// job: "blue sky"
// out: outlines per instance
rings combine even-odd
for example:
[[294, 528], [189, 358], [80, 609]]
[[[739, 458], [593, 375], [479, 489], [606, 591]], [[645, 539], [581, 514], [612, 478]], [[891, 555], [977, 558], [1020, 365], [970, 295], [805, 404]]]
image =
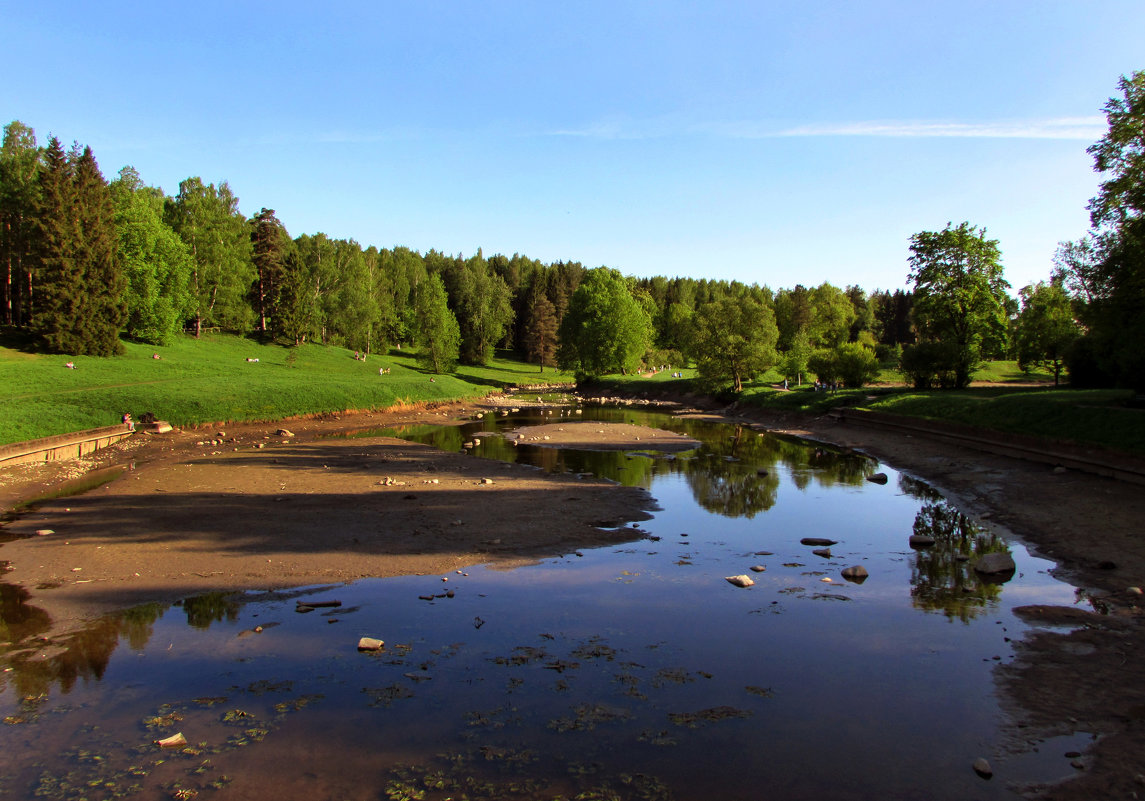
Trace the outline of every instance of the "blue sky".
[[1007, 278], [1015, 288], [1048, 277], [1056, 242], [1085, 235], [1088, 203], [1099, 181], [1086, 150], [1106, 129], [1101, 109], [1122, 75], [1145, 68], [1145, 3], [1140, 0], [941, 2], [492, 2], [51, 2], [0, 2], [6, 71], [0, 90], [0, 117], [32, 125], [42, 143], [50, 135], [91, 145], [109, 180], [126, 164], [171, 195], [188, 175], [230, 183], [248, 216], [270, 206], [293, 235], [322, 232], [362, 243], [458, 253], [501, 253], [616, 267], [626, 274], [711, 277], [785, 287], [829, 282], [890, 289], [906, 286], [909, 235], [967, 220], [1000, 241]]

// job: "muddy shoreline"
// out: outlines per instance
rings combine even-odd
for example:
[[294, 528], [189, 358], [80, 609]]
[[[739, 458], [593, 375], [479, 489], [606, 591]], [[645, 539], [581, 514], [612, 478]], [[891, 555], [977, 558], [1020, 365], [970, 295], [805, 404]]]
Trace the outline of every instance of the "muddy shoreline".
[[[404, 424], [457, 422], [489, 406], [452, 404], [435, 408], [217, 427], [134, 438], [78, 462], [20, 466], [0, 471], [0, 504], [4, 509], [111, 465], [123, 465], [123, 476], [83, 495], [46, 501], [1, 528], [0, 556], [9, 569], [3, 580], [29, 593], [31, 603], [53, 615], [55, 637], [86, 618], [147, 600], [171, 600], [207, 590], [288, 587], [391, 575], [440, 573], [480, 562], [510, 565], [640, 536], [631, 530], [654, 505], [647, 493], [585, 478], [543, 475], [530, 468], [440, 452], [398, 440], [358, 440], [328, 436], [339, 432]], [[1145, 692], [1138, 665], [1145, 641], [1141, 598], [1129, 589], [1145, 585], [1145, 495], [1138, 486], [891, 432], [845, 425], [833, 419], [747, 413], [733, 407], [695, 410], [752, 426], [859, 450], [929, 483], [965, 511], [999, 528], [1059, 565], [1054, 572], [1083, 589], [1075, 607], [1024, 610], [1027, 621], [1057, 626], [1036, 630], [1016, 646], [1016, 660], [996, 668], [1000, 703], [1013, 720], [1011, 737], [1017, 747], [1073, 731], [1102, 734], [1099, 744], [1075, 762], [1076, 778], [1050, 788], [1026, 788], [1031, 797], [1062, 800], [1145, 795]], [[652, 433], [599, 428], [599, 447], [649, 447]]]

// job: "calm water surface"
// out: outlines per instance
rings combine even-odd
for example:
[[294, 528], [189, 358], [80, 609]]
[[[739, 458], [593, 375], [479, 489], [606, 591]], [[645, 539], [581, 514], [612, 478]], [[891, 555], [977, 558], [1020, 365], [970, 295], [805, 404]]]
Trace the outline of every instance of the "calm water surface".
[[[924, 485], [860, 456], [728, 425], [618, 409], [585, 409], [581, 415], [491, 415], [462, 427], [408, 429], [398, 434], [446, 448], [535, 464], [546, 470], [586, 472], [649, 488], [661, 508], [620, 546], [584, 550], [510, 571], [470, 567], [462, 574], [371, 580], [280, 594], [211, 595], [127, 610], [42, 653], [33, 646], [48, 621], [13, 588], [0, 585], [0, 611], [6, 631], [0, 689], [0, 798], [436, 799], [458, 798], [701, 799], [987, 799], [1012, 797], [1006, 783], [1062, 778], [1071, 770], [1063, 752], [1086, 745], [1084, 735], [1043, 744], [1038, 753], [1008, 754], [991, 672], [1025, 629], [1010, 610], [1027, 603], [1074, 603], [1074, 589], [1049, 577], [1047, 564], [960, 514]], [[589, 418], [654, 425], [690, 434], [704, 444], [683, 454], [577, 452], [510, 444], [495, 433], [540, 421], [572, 425]], [[983, 583], [969, 566], [977, 554], [1009, 549], [1019, 572], [1005, 584]], [[997, 776], [986, 783], [969, 768], [978, 755], [990, 758]], [[837, 539], [829, 557], [814, 555], [801, 537]], [[186, 748], [158, 750], [151, 742], [180, 731], [189, 742]], [[871, 575], [862, 585], [845, 581], [839, 571], [861, 563]], [[913, 532], [935, 536], [936, 547], [915, 552], [906, 543]], [[357, 652], [361, 635], [387, 641], [380, 653]], [[342, 602], [301, 615], [297, 599]], [[734, 588], [724, 576], [750, 574], [755, 586]], [[885, 486], [864, 480], [876, 469], [889, 475]]]

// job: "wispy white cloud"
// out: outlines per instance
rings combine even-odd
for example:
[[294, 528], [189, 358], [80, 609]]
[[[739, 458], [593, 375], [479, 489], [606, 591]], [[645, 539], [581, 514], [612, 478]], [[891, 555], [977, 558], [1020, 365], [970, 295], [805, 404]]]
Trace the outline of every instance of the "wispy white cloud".
[[641, 123], [628, 120], [605, 120], [579, 127], [546, 131], [546, 135], [592, 139], [649, 139], [683, 135], [705, 135], [731, 139], [754, 139], [820, 137], [949, 138], [1041, 139], [1095, 141], [1106, 133], [1106, 119], [1100, 116], [979, 122], [937, 121], [864, 121], [814, 124], [782, 127], [770, 123], [749, 121], [672, 124], [661, 119]]
[[878, 121], [799, 126], [771, 133], [756, 134], [768, 137], [855, 136], [908, 138], [915, 137], [938, 138], [982, 138], [1095, 140], [1105, 133], [1105, 118], [1098, 116], [1031, 120], [994, 121], [973, 123], [942, 121]]
[[610, 118], [578, 127], [547, 130], [544, 135], [550, 136], [607, 140], [629, 140], [659, 138], [679, 133], [681, 128], [661, 120], [646, 120], [637, 122], [628, 119]]

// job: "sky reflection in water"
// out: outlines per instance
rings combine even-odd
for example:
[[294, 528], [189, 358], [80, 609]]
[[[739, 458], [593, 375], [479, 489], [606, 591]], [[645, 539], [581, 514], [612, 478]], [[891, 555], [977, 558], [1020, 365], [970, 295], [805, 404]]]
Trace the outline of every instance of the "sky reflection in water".
[[[38, 662], [27, 645], [9, 646], [0, 686], [0, 746], [9, 764], [0, 781], [5, 798], [219, 797], [246, 798], [554, 798], [992, 798], [1007, 797], [1005, 781], [1054, 779], [1070, 769], [1059, 752], [1009, 759], [995, 750], [1001, 741], [991, 670], [1023, 628], [1009, 610], [1025, 603], [1072, 603], [1073, 589], [1048, 577], [1046, 564], [965, 519], [925, 486], [861, 457], [728, 425], [601, 408], [583, 416], [668, 427], [702, 440], [702, 448], [680, 455], [580, 452], [511, 445], [489, 436], [474, 451], [648, 487], [662, 508], [625, 545], [584, 551], [511, 571], [467, 568], [468, 575], [405, 577], [279, 595], [203, 596], [174, 607], [144, 606], [92, 625], [60, 652]], [[505, 429], [543, 418], [489, 416], [466, 427], [404, 433], [458, 451], [481, 429]], [[13, 588], [3, 588], [7, 639], [26, 642], [47, 625]], [[1019, 567], [1016, 577], [1002, 586], [983, 583], [969, 567], [978, 554], [1009, 547]], [[340, 600], [343, 606], [298, 615], [294, 596]], [[190, 750], [159, 752], [150, 742], [180, 730]], [[969, 769], [981, 754], [995, 762], [999, 775], [986, 784]], [[809, 536], [839, 540], [826, 559], [798, 541]], [[359, 636], [382, 637], [388, 646], [374, 655], [355, 651]], [[842, 567], [863, 564], [871, 575], [861, 586], [841, 579]], [[912, 532], [935, 537], [935, 548], [914, 552], [906, 542]], [[748, 573], [757, 583], [741, 590], [723, 578]], [[865, 481], [877, 468], [890, 476], [886, 486]]]

